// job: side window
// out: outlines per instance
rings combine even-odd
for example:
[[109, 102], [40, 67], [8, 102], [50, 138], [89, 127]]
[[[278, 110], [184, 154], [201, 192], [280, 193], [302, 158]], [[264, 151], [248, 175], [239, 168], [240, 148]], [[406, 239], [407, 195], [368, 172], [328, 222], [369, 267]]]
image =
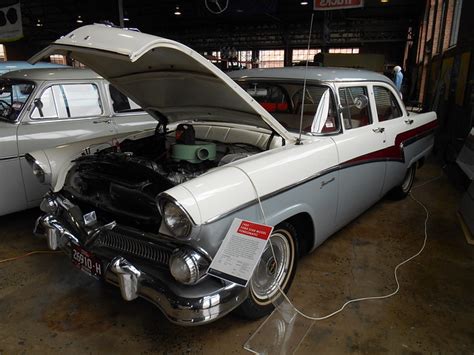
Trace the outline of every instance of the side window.
[[67, 117], [73, 118], [78, 117], [98, 116], [102, 114], [102, 107], [97, 86], [93, 84], [70, 84], [66, 85], [60, 85], [60, 89], [66, 106]]
[[102, 107], [97, 86], [93, 84], [66, 84], [62, 85], [54, 85], [46, 89], [42, 94], [39, 100], [35, 100], [35, 107], [31, 116], [33, 119], [44, 118], [71, 118], [97, 116], [102, 114]]
[[119, 91], [113, 86], [109, 84], [109, 88], [110, 96], [112, 101], [113, 111], [116, 113], [121, 113], [138, 111], [142, 110], [140, 106]]
[[[307, 86], [306, 88], [304, 106], [302, 102], [303, 100], [302, 89], [298, 91], [293, 95], [292, 100], [299, 123], [299, 118], [301, 114], [301, 110], [303, 110], [303, 131], [317, 133], [333, 133], [339, 131], [338, 122], [333, 97], [327, 87], [319, 86]], [[322, 114], [321, 107], [323, 99], [326, 95], [329, 103], [326, 115], [324, 111], [324, 117], [316, 117], [320, 114]]]
[[373, 86], [374, 93], [377, 113], [379, 122], [385, 121], [397, 118], [402, 116], [402, 112], [400, 107], [393, 94], [388, 88], [379, 86]]
[[33, 111], [31, 116], [33, 119], [48, 118], [58, 118], [58, 114], [56, 108], [55, 101], [53, 95], [53, 91], [51, 87], [43, 92], [39, 100], [37, 98], [35, 101], [35, 107]]
[[372, 123], [369, 104], [367, 87], [361, 86], [359, 87], [350, 87], [340, 88], [339, 91], [340, 100], [342, 107], [344, 125], [345, 129], [351, 129], [368, 125]]

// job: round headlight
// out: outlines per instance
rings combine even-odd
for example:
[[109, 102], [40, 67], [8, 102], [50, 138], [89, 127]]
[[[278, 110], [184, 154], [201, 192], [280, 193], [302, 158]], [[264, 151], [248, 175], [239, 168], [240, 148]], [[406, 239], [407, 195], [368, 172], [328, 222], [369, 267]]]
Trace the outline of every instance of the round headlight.
[[182, 209], [172, 202], [168, 201], [164, 203], [162, 210], [163, 218], [165, 224], [174, 236], [184, 238], [188, 236], [191, 231], [192, 226], [191, 222], [186, 214]]
[[176, 250], [172, 255], [170, 259], [170, 271], [173, 277], [179, 282], [186, 284], [193, 284], [198, 281], [199, 277], [199, 271], [198, 260], [192, 256], [193, 255], [182, 250]]
[[45, 173], [38, 163], [34, 162], [32, 165], [33, 174], [37, 177], [40, 182], [43, 183], [45, 182]]

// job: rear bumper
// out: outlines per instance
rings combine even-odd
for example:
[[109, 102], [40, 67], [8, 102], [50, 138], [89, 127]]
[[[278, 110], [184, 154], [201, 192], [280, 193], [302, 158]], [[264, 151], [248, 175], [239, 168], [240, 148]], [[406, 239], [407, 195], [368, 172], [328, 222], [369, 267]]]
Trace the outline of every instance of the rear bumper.
[[[205, 324], [220, 318], [231, 311], [244, 301], [248, 294], [248, 289], [233, 283], [223, 281], [208, 277], [195, 286], [189, 286], [181, 285], [173, 279], [169, 273], [163, 270], [156, 270], [149, 266], [133, 263], [121, 256], [107, 257], [99, 256], [103, 266], [103, 277], [105, 281], [120, 288], [122, 296], [125, 300], [130, 301], [138, 297], [142, 297], [157, 306], [171, 322], [181, 325], [188, 326]], [[55, 215], [47, 214], [38, 219], [35, 226], [35, 234], [45, 238], [50, 249], [55, 250], [60, 249], [70, 256], [72, 252], [72, 243], [79, 244], [79, 239], [67, 228], [67, 224], [61, 222]]]

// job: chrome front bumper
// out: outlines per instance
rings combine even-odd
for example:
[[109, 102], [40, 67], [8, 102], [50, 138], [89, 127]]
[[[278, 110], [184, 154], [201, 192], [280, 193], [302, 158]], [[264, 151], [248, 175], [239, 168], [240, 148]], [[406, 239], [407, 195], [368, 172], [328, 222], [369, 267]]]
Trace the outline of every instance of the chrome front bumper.
[[[162, 271], [159, 277], [153, 275], [137, 265], [133, 264], [122, 256], [118, 256], [111, 259], [104, 260], [101, 256], [100, 258], [104, 265], [104, 271], [103, 276], [105, 281], [119, 287], [123, 298], [128, 301], [141, 297], [156, 305], [171, 322], [184, 326], [201, 325], [218, 319], [230, 312], [246, 299], [249, 290], [233, 283], [221, 281], [210, 277], [201, 281], [198, 285], [190, 286], [179, 285], [171, 276]], [[34, 233], [45, 238], [50, 249], [53, 250], [62, 249], [66, 254], [71, 255], [71, 243], [80, 244], [79, 241], [57, 217], [51, 214], [47, 214], [37, 219]]]

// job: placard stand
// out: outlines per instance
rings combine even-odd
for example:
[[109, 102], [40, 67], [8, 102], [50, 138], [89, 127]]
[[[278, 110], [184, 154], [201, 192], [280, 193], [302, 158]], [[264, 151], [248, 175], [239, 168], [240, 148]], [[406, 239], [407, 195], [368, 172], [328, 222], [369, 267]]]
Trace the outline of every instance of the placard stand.
[[[251, 336], [244, 345], [244, 349], [256, 354], [293, 354], [297, 349], [310, 330], [314, 322], [299, 315], [288, 301], [284, 300], [278, 304], [273, 312], [259, 327]], [[284, 299], [280, 295], [279, 299]]]

